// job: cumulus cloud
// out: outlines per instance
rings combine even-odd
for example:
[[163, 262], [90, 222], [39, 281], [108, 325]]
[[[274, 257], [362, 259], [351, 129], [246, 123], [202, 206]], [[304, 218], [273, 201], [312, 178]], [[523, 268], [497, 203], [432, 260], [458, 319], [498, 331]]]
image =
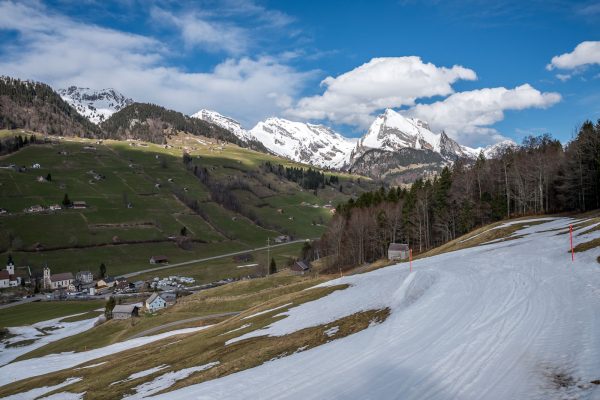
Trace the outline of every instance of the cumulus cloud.
[[546, 67], [547, 70], [560, 69], [574, 69], [588, 65], [596, 64], [600, 64], [600, 41], [584, 41], [576, 46], [576, 47], [572, 52], [553, 57], [551, 61]]
[[456, 65], [450, 68], [439, 67], [431, 63], [424, 63], [419, 56], [376, 58], [352, 70], [336, 77], [327, 77], [320, 84], [326, 89], [322, 94], [300, 99], [295, 106], [287, 110], [286, 114], [297, 118], [327, 120], [337, 123], [366, 127], [372, 122], [374, 112], [383, 108], [391, 108], [414, 105], [417, 99], [441, 95], [444, 96], [453, 93], [452, 84], [459, 80], [475, 80], [477, 76], [473, 70]]
[[560, 94], [551, 92], [541, 92], [528, 84], [524, 84], [511, 89], [500, 87], [461, 92], [453, 94], [443, 100], [429, 104], [419, 104], [408, 110], [406, 114], [428, 121], [434, 129], [443, 129], [461, 143], [473, 145], [486, 144], [504, 139], [502, 135], [490, 126], [504, 119], [504, 112], [508, 110], [521, 110], [529, 108], [548, 108], [561, 100]]
[[151, 37], [138, 35], [78, 22], [68, 17], [49, 12], [44, 6], [3, 1], [0, 5], [0, 30], [17, 31], [18, 40], [0, 44], [4, 56], [0, 61], [0, 74], [46, 82], [57, 88], [73, 85], [97, 88], [113, 87], [138, 101], [153, 102], [186, 113], [192, 113], [201, 108], [211, 108], [235, 117], [248, 126], [265, 117], [280, 113], [283, 108], [289, 107], [291, 97], [295, 98], [307, 79], [313, 76], [311, 72], [300, 72], [272, 57], [241, 57], [226, 59], [209, 70], [194, 72], [168, 66], [169, 49], [163, 43]]

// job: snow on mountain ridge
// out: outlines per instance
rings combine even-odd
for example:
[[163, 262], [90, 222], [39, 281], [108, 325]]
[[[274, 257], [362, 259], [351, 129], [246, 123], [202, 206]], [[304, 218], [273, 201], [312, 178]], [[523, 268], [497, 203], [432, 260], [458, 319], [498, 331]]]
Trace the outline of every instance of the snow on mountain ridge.
[[64, 100], [77, 110], [80, 114], [88, 119], [93, 123], [98, 124], [109, 118], [112, 114], [133, 103], [132, 99], [126, 97], [119, 92], [111, 88], [97, 90], [73, 86], [64, 89], [60, 89], [56, 91]]
[[295, 122], [280, 118], [270, 118], [260, 122], [248, 133], [254, 138], [262, 143], [266, 147], [277, 154], [296, 161], [327, 168], [341, 168], [347, 165], [354, 143], [326, 126], [300, 122]]
[[202, 109], [197, 112], [191, 115], [192, 118], [197, 118], [212, 123], [221, 127], [231, 132], [237, 137], [242, 140], [246, 142], [252, 139], [247, 130], [244, 129], [239, 122], [232, 118], [223, 115], [215, 111], [204, 109]]

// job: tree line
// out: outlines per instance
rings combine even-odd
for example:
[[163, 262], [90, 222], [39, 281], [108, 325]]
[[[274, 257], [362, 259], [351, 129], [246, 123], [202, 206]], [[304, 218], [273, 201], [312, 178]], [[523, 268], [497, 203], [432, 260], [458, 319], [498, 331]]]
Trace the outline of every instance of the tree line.
[[262, 166], [265, 171], [272, 173], [280, 177], [296, 183], [304, 189], [311, 190], [322, 189], [327, 185], [333, 185], [339, 183], [339, 178], [335, 175], [327, 175], [320, 171], [310, 168], [306, 169], [298, 167], [285, 167], [281, 164], [276, 165], [267, 160]]
[[565, 146], [548, 135], [526, 137], [521, 145], [504, 149], [495, 157], [487, 160], [482, 153], [475, 162], [458, 161], [451, 167], [445, 167], [439, 175], [429, 180], [418, 179], [410, 188], [385, 188], [365, 193], [338, 206], [336, 214], [329, 224], [325, 233], [313, 248], [312, 257], [328, 256], [330, 269], [347, 268], [385, 257], [389, 243], [408, 243], [416, 252], [422, 252], [454, 239], [477, 227], [506, 218], [527, 215], [572, 211], [585, 211], [600, 208], [600, 120], [595, 125], [589, 122], [584, 123], [573, 140]]
[[37, 143], [37, 139], [35, 135], [30, 135], [29, 137], [26, 135], [17, 135], [15, 136], [11, 136], [0, 139], [0, 155], [9, 154], [15, 152], [24, 147], [28, 146], [29, 144], [33, 144]]

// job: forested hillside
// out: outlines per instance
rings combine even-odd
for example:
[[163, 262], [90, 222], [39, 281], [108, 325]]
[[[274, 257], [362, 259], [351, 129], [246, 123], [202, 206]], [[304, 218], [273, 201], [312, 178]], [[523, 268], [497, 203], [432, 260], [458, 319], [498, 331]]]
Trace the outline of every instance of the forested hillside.
[[563, 148], [560, 142], [547, 135], [526, 138], [520, 147], [506, 148], [498, 158], [487, 160], [482, 155], [473, 166], [458, 162], [451, 168], [444, 168], [441, 174], [432, 180], [418, 180], [409, 188], [394, 188], [365, 193], [338, 207], [336, 217], [329, 223], [328, 228], [318, 244], [319, 255], [328, 255], [332, 267], [348, 267], [385, 257], [389, 242], [406, 242], [417, 251], [421, 252], [443, 244], [479, 226], [501, 219], [524, 215], [574, 211], [586, 211], [600, 207], [600, 122], [585, 122], [574, 139]]
[[19, 128], [52, 135], [90, 137], [99, 137], [103, 135], [100, 129], [80, 114], [68, 104], [49, 86], [40, 82], [23, 81], [7, 77], [0, 77], [0, 129], [14, 129]]
[[166, 143], [168, 135], [175, 135], [179, 132], [186, 132], [194, 135], [214, 138], [242, 146], [265, 151], [264, 146], [257, 142], [245, 143], [229, 131], [218, 126], [197, 118], [191, 118], [183, 114], [154, 104], [134, 103], [113, 114], [110, 118], [101, 124], [101, 128], [107, 133], [108, 137], [115, 139], [121, 139], [134, 138], [159, 144]]

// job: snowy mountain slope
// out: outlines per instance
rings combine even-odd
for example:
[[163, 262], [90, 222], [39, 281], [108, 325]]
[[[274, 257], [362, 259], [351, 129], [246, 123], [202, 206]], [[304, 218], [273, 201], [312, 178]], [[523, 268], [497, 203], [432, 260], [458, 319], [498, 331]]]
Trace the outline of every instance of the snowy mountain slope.
[[[323, 285], [351, 284], [350, 288], [336, 291], [325, 297], [290, 309], [282, 314], [287, 317], [272, 323], [268, 328], [241, 335], [237, 341], [260, 335], [280, 336], [336, 320], [363, 310], [390, 308], [391, 314], [384, 322], [315, 348], [270, 361], [257, 367], [203, 383], [178, 389], [155, 397], [159, 399], [217, 398], [367, 399], [600, 399], [600, 386], [589, 383], [600, 378], [600, 300], [599, 247], [576, 255], [576, 261], [571, 263], [567, 227], [577, 221], [569, 218], [545, 218], [543, 223], [518, 230], [513, 239], [447, 253], [414, 261], [411, 274], [407, 263], [330, 281]], [[575, 244], [600, 237], [600, 231], [582, 234], [588, 227], [574, 233]]]
[[505, 140], [485, 147], [471, 148], [462, 145], [463, 150], [470, 155], [471, 158], [475, 158], [479, 156], [482, 151], [486, 159], [489, 159], [497, 157], [506, 149], [516, 147], [517, 145], [514, 141], [510, 140]]
[[253, 137], [276, 154], [300, 162], [326, 168], [341, 168], [347, 165], [354, 143], [329, 128], [322, 125], [315, 125], [307, 123], [295, 122], [279, 118], [270, 118], [257, 124], [249, 133]]
[[110, 88], [106, 89], [97, 90], [72, 86], [65, 89], [56, 90], [62, 98], [73, 107], [82, 115], [87, 118], [93, 123], [98, 124], [109, 118], [112, 114], [133, 103], [132, 99], [127, 98], [122, 94]]
[[359, 140], [353, 153], [353, 159], [361, 155], [369, 149], [379, 149], [393, 152], [405, 148], [429, 150], [440, 154], [446, 159], [453, 161], [458, 157], [470, 157], [470, 153], [462, 146], [442, 132], [438, 134], [432, 132], [427, 123], [418, 119], [405, 117], [391, 109], [386, 109], [385, 112], [376, 117], [366, 134]]
[[229, 131], [237, 137], [242, 140], [246, 142], [252, 138], [248, 131], [243, 128], [240, 123], [232, 118], [223, 115], [211, 110], [201, 109], [201, 110], [191, 115], [192, 118], [196, 118], [201, 119], [208, 122], [213, 123]]

